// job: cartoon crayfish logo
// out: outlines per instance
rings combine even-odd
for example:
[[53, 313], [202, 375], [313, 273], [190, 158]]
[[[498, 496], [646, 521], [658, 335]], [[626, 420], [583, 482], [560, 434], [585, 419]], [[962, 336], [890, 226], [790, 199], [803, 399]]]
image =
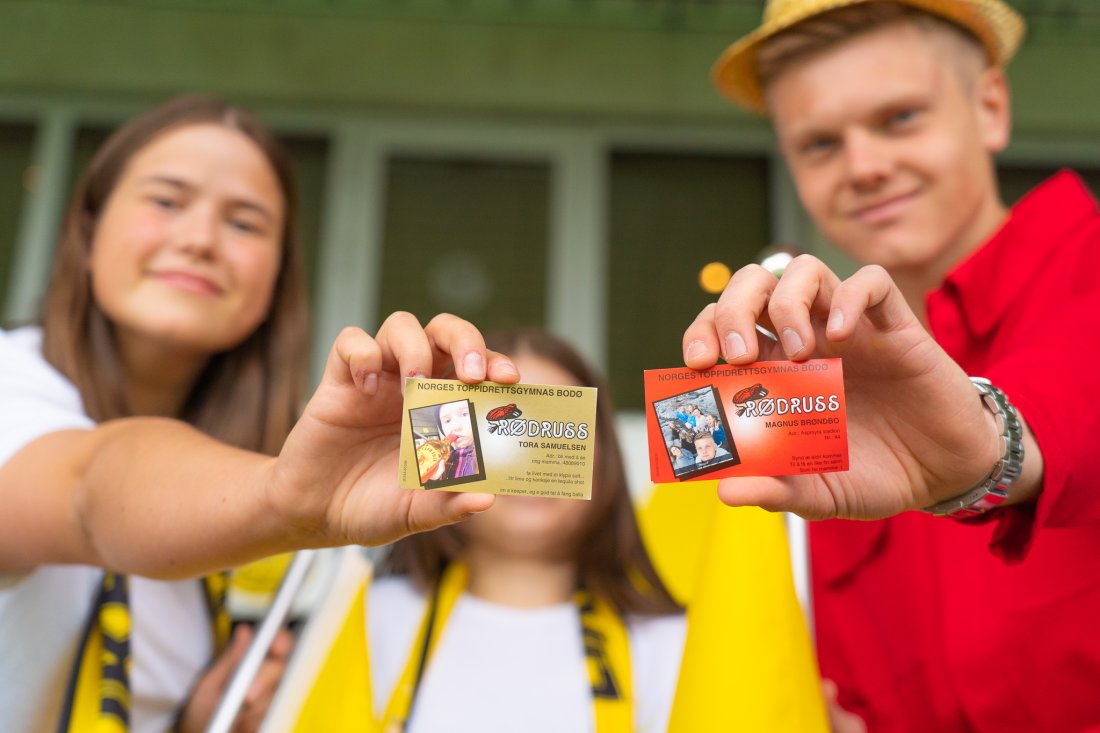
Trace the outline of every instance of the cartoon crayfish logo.
[[522, 412], [514, 402], [506, 405], [494, 408], [488, 412], [486, 418], [489, 423], [489, 433], [494, 433], [501, 429], [503, 423], [521, 416]]
[[738, 416], [743, 415], [750, 407], [754, 401], [761, 399], [767, 396], [769, 392], [761, 383], [757, 383], [740, 390], [734, 396], [732, 400]]

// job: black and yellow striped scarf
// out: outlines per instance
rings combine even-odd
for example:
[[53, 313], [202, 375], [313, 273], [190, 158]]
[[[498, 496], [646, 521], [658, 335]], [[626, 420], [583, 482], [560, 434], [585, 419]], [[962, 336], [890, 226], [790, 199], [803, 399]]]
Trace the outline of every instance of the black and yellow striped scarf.
[[[129, 730], [131, 703], [129, 679], [131, 667], [130, 638], [132, 628], [129, 599], [128, 576], [106, 571], [97, 590], [72, 669], [56, 733], [125, 733]], [[230, 620], [224, 606], [227, 584], [226, 574], [216, 574], [204, 578], [202, 582], [210, 616], [216, 654], [227, 646], [230, 630]]]

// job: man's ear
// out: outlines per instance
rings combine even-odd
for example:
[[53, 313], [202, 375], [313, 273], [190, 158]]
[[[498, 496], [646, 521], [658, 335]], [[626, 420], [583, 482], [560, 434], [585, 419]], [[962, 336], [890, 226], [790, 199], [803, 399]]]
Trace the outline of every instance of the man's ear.
[[1011, 133], [1011, 96], [1003, 69], [996, 66], [990, 66], [981, 72], [974, 95], [974, 102], [982, 140], [989, 153], [998, 153], [1004, 150], [1008, 145]]

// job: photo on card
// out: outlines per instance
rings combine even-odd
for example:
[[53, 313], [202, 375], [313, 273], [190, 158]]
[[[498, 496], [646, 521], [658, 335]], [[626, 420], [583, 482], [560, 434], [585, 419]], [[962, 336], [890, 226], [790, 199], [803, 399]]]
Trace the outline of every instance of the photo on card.
[[410, 424], [413, 435], [420, 485], [427, 489], [431, 489], [484, 480], [486, 476], [474, 405], [469, 399], [451, 401], [409, 409]]
[[667, 455], [674, 477], [678, 479], [692, 478], [723, 468], [738, 465], [740, 461], [718, 391], [711, 385], [678, 394], [652, 402], [659, 423]]

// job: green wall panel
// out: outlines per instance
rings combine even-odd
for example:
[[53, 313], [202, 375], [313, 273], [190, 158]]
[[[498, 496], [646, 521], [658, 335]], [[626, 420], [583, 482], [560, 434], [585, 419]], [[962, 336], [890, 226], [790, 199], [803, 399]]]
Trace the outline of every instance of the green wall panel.
[[30, 168], [34, 131], [33, 126], [25, 124], [0, 124], [0, 304], [6, 297], [25, 194], [27, 189], [35, 185], [36, 172]]
[[[200, 88], [247, 100], [311, 106], [332, 105], [455, 113], [623, 117], [636, 121], [669, 119], [760, 128], [762, 123], [724, 103], [708, 84], [708, 68], [725, 45], [753, 25], [761, 2], [683, 3], [682, 22], [670, 8], [677, 3], [605, 2], [557, 3], [573, 11], [550, 12], [548, 2], [326, 2], [303, 0], [216, 2], [150, 1], [0, 0], [0, 100], [5, 91], [131, 95], [143, 99]], [[1095, 95], [1092, 70], [1100, 68], [1100, 12], [1095, 3], [1021, 2], [1017, 4], [1037, 16], [1018, 59], [1010, 66], [1018, 128], [1027, 132], [1090, 135], [1100, 130], [1100, 95]]]

